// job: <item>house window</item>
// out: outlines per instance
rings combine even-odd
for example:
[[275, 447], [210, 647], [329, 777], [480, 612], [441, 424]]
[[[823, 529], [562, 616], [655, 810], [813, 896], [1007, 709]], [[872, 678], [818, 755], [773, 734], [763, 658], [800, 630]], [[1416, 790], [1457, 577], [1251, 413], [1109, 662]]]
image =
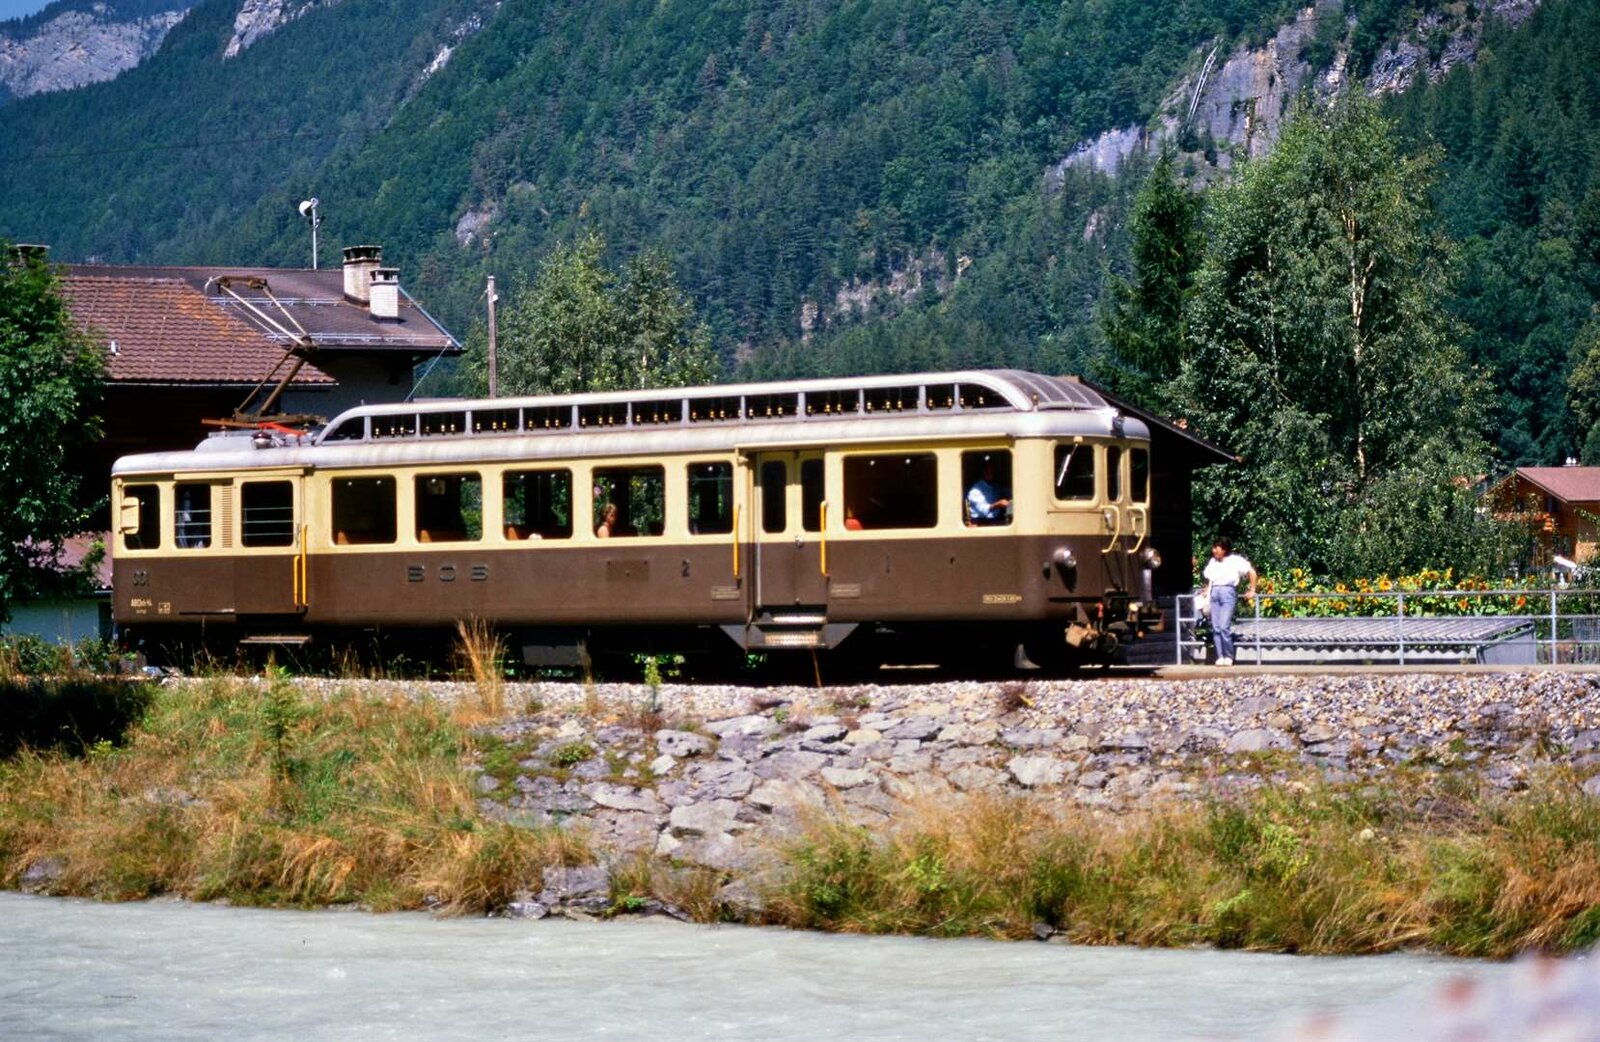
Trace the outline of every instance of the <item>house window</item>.
[[293, 486], [290, 481], [257, 481], [243, 483], [241, 490], [241, 542], [244, 547], [277, 547], [294, 545], [295, 537]]
[[687, 468], [688, 480], [688, 528], [691, 534], [725, 534], [733, 531], [733, 468], [731, 463], [730, 462], [691, 463]]
[[335, 479], [332, 484], [332, 522], [333, 542], [337, 545], [388, 544], [396, 542], [396, 485], [394, 477], [380, 477]]
[[508, 540], [546, 539], [566, 539], [572, 536], [572, 479], [570, 469], [508, 472], [503, 478], [502, 501], [505, 536]]
[[931, 452], [847, 457], [844, 462], [845, 523], [847, 528], [879, 529], [892, 528], [932, 528], [937, 522], [938, 481], [936, 457]]
[[123, 491], [124, 503], [132, 501], [137, 504], [137, 528], [124, 533], [123, 543], [126, 550], [148, 550], [160, 548], [160, 493], [159, 486], [152, 484], [126, 486]]
[[414, 487], [415, 535], [418, 541], [423, 543], [478, 541], [482, 534], [482, 492], [480, 476], [474, 473], [458, 474], [429, 474], [416, 477]]

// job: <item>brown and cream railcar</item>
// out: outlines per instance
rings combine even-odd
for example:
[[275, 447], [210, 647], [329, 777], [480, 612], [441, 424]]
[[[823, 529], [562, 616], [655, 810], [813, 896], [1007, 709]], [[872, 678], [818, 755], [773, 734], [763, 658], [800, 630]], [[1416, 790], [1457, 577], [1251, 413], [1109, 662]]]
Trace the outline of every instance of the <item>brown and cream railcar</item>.
[[1136, 621], [1160, 558], [1149, 544], [1150, 484], [1149, 430], [1079, 382], [1014, 371], [978, 371], [547, 397], [368, 406], [348, 411], [312, 435], [270, 430], [212, 435], [193, 451], [124, 457], [113, 472], [115, 618], [128, 637], [152, 646], [204, 630], [212, 640], [287, 641], [350, 629], [438, 629], [476, 618], [514, 636], [529, 661], [569, 662], [589, 649], [856, 649], [949, 660], [1024, 646], [1040, 664], [1061, 665], [1112, 643], [1118, 629]]

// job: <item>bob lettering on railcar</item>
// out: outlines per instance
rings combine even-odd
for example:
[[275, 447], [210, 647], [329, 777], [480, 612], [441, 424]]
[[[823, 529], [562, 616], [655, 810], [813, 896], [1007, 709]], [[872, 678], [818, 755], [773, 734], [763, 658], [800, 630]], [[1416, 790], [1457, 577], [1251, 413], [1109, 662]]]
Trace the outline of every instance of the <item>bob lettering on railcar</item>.
[[1150, 540], [1153, 495], [1149, 427], [1079, 381], [1015, 371], [972, 371], [354, 408], [306, 433], [267, 429], [214, 433], [193, 450], [123, 457], [113, 468], [114, 617], [126, 636], [151, 652], [203, 638], [215, 644], [291, 641], [377, 628], [423, 632], [475, 618], [508, 635], [527, 663], [573, 665], [594, 649], [728, 652], [809, 650], [876, 660], [975, 661], [1013, 653], [1020, 643], [1034, 663], [1052, 670], [1108, 655], [1151, 609], [1151, 574], [1162, 563]]

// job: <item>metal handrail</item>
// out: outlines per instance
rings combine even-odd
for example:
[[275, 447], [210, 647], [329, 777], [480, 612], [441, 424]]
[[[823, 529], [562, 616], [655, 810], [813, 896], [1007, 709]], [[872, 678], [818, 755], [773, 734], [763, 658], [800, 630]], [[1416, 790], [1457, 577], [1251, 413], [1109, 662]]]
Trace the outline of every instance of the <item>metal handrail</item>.
[[[1562, 613], [1560, 599], [1583, 595], [1600, 601], [1600, 587], [1557, 586], [1541, 590], [1520, 588], [1359, 591], [1258, 593], [1253, 599], [1252, 632], [1256, 665], [1263, 662], [1262, 620], [1277, 617], [1262, 615], [1262, 601], [1311, 601], [1394, 600], [1394, 614], [1332, 614], [1309, 617], [1331, 619], [1393, 620], [1395, 646], [1399, 664], [1406, 664], [1407, 646], [1405, 623], [1410, 619], [1493, 618], [1512, 624], [1523, 623], [1534, 627], [1534, 645], [1545, 649], [1549, 663], [1558, 663], [1563, 645], [1570, 647], [1600, 646], [1600, 612]], [[1487, 615], [1472, 611], [1436, 615], [1416, 608], [1417, 600], [1431, 597], [1476, 600], [1513, 597], [1523, 597], [1531, 610], [1536, 602], [1547, 602], [1549, 610]], [[1184, 664], [1186, 649], [1205, 646], [1200, 640], [1184, 640], [1184, 626], [1199, 623], [1198, 594], [1179, 594], [1173, 598], [1173, 616], [1177, 624], [1176, 664]], [[1594, 639], [1561, 636], [1562, 623], [1597, 622]], [[1327, 640], [1323, 644], [1337, 647], [1346, 642]], [[1547, 636], [1538, 637], [1538, 629], [1548, 626]], [[1373, 640], [1349, 641], [1371, 647]], [[1188, 614], [1183, 613], [1186, 599], [1191, 607]]]

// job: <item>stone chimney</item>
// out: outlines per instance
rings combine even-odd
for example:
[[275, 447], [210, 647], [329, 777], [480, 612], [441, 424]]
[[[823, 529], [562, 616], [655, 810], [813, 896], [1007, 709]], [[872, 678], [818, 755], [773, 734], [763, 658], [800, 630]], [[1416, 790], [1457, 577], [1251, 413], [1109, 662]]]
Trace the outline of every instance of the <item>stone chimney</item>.
[[376, 319], [398, 320], [399, 296], [398, 268], [375, 268], [371, 278], [370, 309], [371, 316]]
[[373, 275], [381, 264], [382, 247], [373, 245], [363, 245], [343, 248], [344, 298], [352, 303], [367, 304], [371, 298], [370, 287]]

